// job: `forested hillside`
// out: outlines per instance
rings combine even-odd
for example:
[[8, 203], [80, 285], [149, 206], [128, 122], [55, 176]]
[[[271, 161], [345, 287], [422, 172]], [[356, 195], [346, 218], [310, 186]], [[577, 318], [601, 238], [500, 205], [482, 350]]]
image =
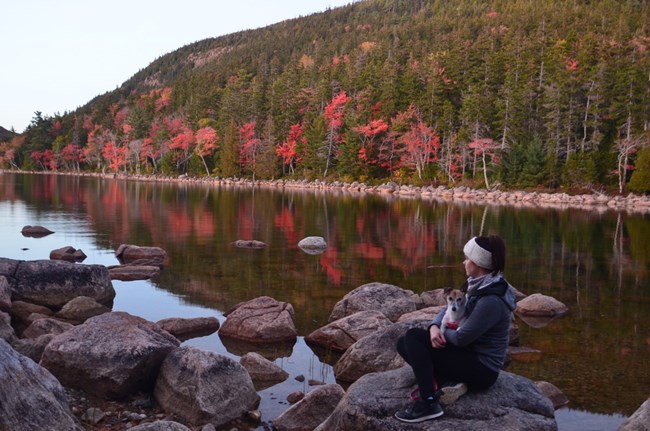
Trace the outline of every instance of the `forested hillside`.
[[181, 48], [154, 61], [114, 91], [97, 97], [75, 112], [49, 118], [38, 112], [24, 134], [0, 146], [0, 166], [19, 166], [24, 169], [233, 176], [259, 178], [298, 178], [377, 182], [391, 180], [410, 183], [469, 184], [482, 187], [592, 189], [650, 191], [648, 166], [634, 170], [637, 159], [649, 159], [650, 128], [650, 7], [646, 1], [510, 0], [483, 2], [472, 0], [367, 0], [306, 17], [285, 21], [265, 28], [204, 40]]

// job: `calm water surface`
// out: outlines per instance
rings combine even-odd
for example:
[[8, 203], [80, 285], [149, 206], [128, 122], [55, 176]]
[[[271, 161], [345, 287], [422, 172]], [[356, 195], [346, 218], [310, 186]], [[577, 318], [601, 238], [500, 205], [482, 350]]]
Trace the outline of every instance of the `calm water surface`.
[[[650, 216], [609, 211], [527, 209], [334, 192], [294, 191], [140, 182], [79, 177], [0, 173], [0, 256], [24, 260], [47, 259], [51, 250], [68, 245], [81, 249], [89, 256], [84, 263], [110, 265], [118, 263], [113, 253], [121, 243], [158, 246], [168, 251], [168, 261], [161, 275], [152, 281], [113, 282], [117, 294], [113, 309], [128, 312], [153, 321], [169, 317], [215, 316], [223, 323], [223, 313], [236, 304], [265, 294], [292, 304], [296, 312], [296, 325], [300, 336], [295, 345], [261, 352], [290, 373], [288, 381], [261, 391], [263, 420], [270, 421], [287, 407], [286, 396], [297, 389], [306, 392], [311, 388], [293, 378], [298, 375], [333, 383], [332, 359], [310, 349], [301, 337], [326, 324], [333, 305], [349, 291], [371, 281], [390, 283], [418, 293], [464, 282], [462, 247], [471, 235], [499, 233], [508, 245], [507, 279], [526, 294], [539, 292], [556, 298], [569, 306], [570, 314], [538, 329], [518, 319], [522, 345], [540, 350], [541, 354], [526, 361], [513, 361], [507, 370], [535, 380], [547, 380], [562, 389], [571, 401], [569, 407], [556, 411], [560, 431], [616, 430], [623, 419], [633, 413], [650, 395]], [[185, 341], [190, 345], [238, 358], [247, 348], [223, 343], [217, 334]], [[329, 248], [320, 255], [306, 255], [296, 245], [305, 236], [323, 236]], [[56, 233], [40, 239], [25, 238], [19, 233], [24, 225], [43, 225]], [[237, 239], [257, 239], [270, 245], [264, 250], [243, 250], [230, 246]]]

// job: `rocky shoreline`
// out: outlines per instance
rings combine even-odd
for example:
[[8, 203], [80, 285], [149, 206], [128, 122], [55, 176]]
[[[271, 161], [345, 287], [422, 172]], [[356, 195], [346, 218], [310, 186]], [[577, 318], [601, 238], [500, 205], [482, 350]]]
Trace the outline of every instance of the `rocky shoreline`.
[[[239, 304], [228, 311], [222, 327], [214, 317], [185, 319], [175, 318], [154, 322], [111, 309], [115, 294], [107, 267], [59, 261], [23, 261], [0, 258], [0, 388], [0, 428], [18, 431], [37, 429], [88, 431], [100, 430], [177, 431], [253, 430], [302, 431], [402, 430], [403, 426], [391, 413], [404, 406], [416, 380], [394, 347], [397, 339], [412, 327], [426, 327], [445, 302], [443, 288], [418, 294], [397, 286], [375, 282], [359, 286], [344, 296], [332, 309], [329, 324], [304, 337], [309, 344], [343, 353], [334, 366], [336, 380], [350, 386], [311, 381], [309, 393], [291, 393], [287, 399], [289, 407], [276, 418], [263, 418], [259, 409], [260, 391], [290, 378], [287, 372], [258, 353], [266, 345], [297, 341], [293, 306], [264, 295]], [[558, 430], [553, 410], [569, 402], [560, 390], [548, 382], [535, 382], [504, 370], [494, 386], [483, 392], [470, 392], [446, 407], [444, 417], [436, 422], [440, 428], [463, 430]], [[526, 295], [513, 288], [518, 303], [515, 312], [525, 324], [541, 327], [568, 312], [566, 306], [553, 298], [538, 294]], [[239, 362], [219, 354], [180, 344], [182, 340], [215, 332], [222, 336], [254, 346], [241, 355]], [[618, 429], [624, 431], [640, 429], [650, 411], [650, 399]], [[160, 256], [161, 251], [120, 245], [121, 254], [141, 259]], [[510, 360], [527, 350], [519, 348], [519, 329], [513, 321], [510, 331]], [[429, 422], [408, 428], [414, 430], [429, 430]]]
[[602, 212], [610, 210], [645, 214], [650, 212], [650, 196], [631, 193], [624, 195], [609, 195], [598, 192], [572, 195], [565, 193], [560, 193], [474, 189], [464, 186], [453, 187], [400, 185], [394, 182], [387, 182], [380, 185], [371, 185], [360, 182], [349, 183], [338, 181], [333, 182], [283, 179], [277, 180], [255, 180], [239, 178], [195, 177], [184, 175], [176, 177], [159, 175], [111, 174], [80, 172], [5, 171], [5, 172], [54, 175], [62, 175], [151, 182], [171, 182], [185, 184], [228, 187], [255, 187], [285, 190], [303, 190], [358, 194], [376, 194], [389, 197], [409, 198], [451, 203], [462, 203], [497, 206], [509, 206], [520, 208], [576, 209]]

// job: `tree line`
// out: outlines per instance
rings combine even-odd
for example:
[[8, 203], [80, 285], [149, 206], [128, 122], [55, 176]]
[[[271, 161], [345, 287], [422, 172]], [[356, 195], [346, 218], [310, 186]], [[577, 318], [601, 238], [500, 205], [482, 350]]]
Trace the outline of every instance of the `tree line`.
[[590, 189], [650, 192], [650, 5], [640, 1], [519, 0], [515, 1], [367, 0], [263, 28], [200, 41], [161, 57], [112, 92], [97, 97], [76, 111], [50, 117], [38, 112], [22, 135], [0, 144], [0, 162], [3, 166], [30, 169], [231, 176], [259, 178], [296, 178], [378, 182], [389, 180], [419, 184], [469, 184], [482, 187]]

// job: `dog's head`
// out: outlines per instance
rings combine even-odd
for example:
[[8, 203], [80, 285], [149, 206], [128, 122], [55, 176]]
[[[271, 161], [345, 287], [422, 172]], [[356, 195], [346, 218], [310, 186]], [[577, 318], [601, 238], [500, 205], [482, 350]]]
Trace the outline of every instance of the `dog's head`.
[[454, 289], [450, 287], [446, 287], [444, 290], [445, 298], [448, 306], [451, 310], [455, 312], [464, 308], [466, 301], [466, 296], [463, 292], [458, 289]]

